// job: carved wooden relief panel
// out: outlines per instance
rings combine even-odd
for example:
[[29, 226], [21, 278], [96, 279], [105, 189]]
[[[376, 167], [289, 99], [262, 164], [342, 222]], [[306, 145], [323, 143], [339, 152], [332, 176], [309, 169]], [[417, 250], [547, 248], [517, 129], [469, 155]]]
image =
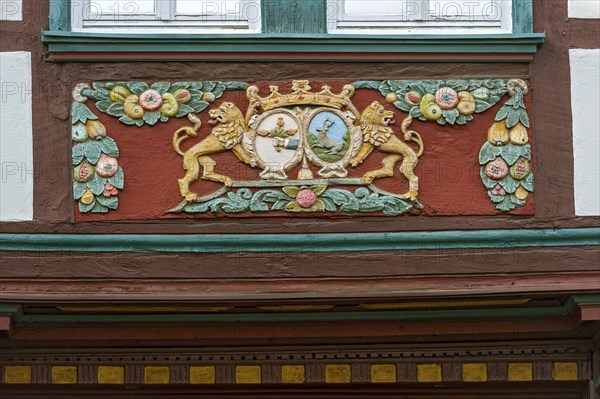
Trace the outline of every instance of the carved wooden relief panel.
[[530, 122], [527, 111], [529, 99], [527, 82], [516, 79], [458, 79], [454, 80], [398, 80], [343, 82], [319, 82], [304, 80], [289, 82], [155, 82], [100, 82], [78, 84], [73, 92], [72, 121], [73, 191], [77, 220], [103, 220], [233, 216], [344, 217], [371, 215], [394, 217], [401, 215], [481, 215], [498, 213], [533, 214], [533, 174], [531, 165]]

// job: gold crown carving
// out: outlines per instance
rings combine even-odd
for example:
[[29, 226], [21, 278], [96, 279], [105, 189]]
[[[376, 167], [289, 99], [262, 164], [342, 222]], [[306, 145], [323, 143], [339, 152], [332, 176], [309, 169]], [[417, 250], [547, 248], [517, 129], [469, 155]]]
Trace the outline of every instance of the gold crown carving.
[[331, 91], [331, 87], [327, 85], [323, 86], [320, 92], [313, 92], [308, 80], [295, 80], [292, 84], [292, 92], [288, 94], [281, 94], [279, 91], [279, 86], [270, 86], [270, 95], [266, 97], [260, 97], [258, 86], [250, 86], [247, 90], [247, 97], [251, 104], [265, 111], [280, 107], [300, 105], [321, 105], [341, 109], [352, 105], [350, 99], [356, 91], [352, 85], [345, 85], [339, 94], [335, 94]]

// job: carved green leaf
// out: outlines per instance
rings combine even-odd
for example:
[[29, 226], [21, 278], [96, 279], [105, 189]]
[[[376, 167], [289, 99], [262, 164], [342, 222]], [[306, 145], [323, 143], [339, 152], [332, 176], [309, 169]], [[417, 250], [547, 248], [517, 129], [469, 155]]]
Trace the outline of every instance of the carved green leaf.
[[177, 115], [176, 114], [176, 118], [179, 118], [187, 115], [194, 112], [194, 108], [186, 104], [181, 104], [179, 107], [179, 111]]
[[136, 124], [136, 120], [133, 119], [126, 115], [125, 115], [120, 118], [119, 117], [119, 121], [127, 125], [134, 125]]
[[104, 137], [100, 143], [100, 147], [102, 152], [107, 155], [111, 157], [115, 157], [115, 158], [119, 157], [119, 152], [118, 147], [116, 143], [112, 138], [108, 137]]
[[322, 195], [322, 197], [329, 198], [333, 200], [336, 205], [340, 206], [340, 211], [345, 214], [350, 215], [357, 213], [359, 209], [359, 205], [357, 199], [349, 192], [345, 190], [337, 189], [327, 189]]
[[[92, 209], [91, 208], [92, 213], [106, 213], [108, 212], [108, 208], [101, 204], [96, 200]], [[95, 198], [98, 199], [98, 197]]]
[[178, 90], [181, 89], [188, 89], [191, 83], [189, 82], [176, 82], [171, 85], [170, 91], [173, 93]]
[[82, 203], [81, 201], [78, 203], [79, 207], [79, 211], [82, 213], [86, 213], [93, 209], [96, 203], [95, 199], [91, 204], [87, 205]]
[[493, 160], [502, 153], [502, 147], [498, 146], [495, 146], [490, 143], [486, 141], [482, 147], [479, 154], [479, 161], [481, 166]]
[[357, 89], [367, 89], [380, 90], [380, 92], [383, 87], [383, 90], [387, 90], [386, 94], [381, 94], [385, 96], [387, 94], [392, 91], [386, 83], [387, 81], [382, 82], [369, 80], [370, 81], [359, 81], [352, 83], [356, 90]]
[[409, 112], [411, 107], [405, 102], [400, 100], [401, 101], [398, 101], [394, 102], [394, 106], [399, 109], [406, 112]]
[[102, 196], [97, 196], [96, 199], [101, 205], [110, 209], [117, 209], [119, 201], [118, 202], [118, 197], [111, 197], [107, 198]]
[[489, 196], [492, 202], [497, 204], [503, 202], [505, 198], [505, 196], [499, 195], [494, 195], [490, 189], [488, 192], [488, 196]]
[[437, 119], [436, 122], [440, 125], [445, 125], [447, 123], [445, 118], [442, 117], [442, 118]]
[[87, 160], [92, 164], [96, 164], [101, 154], [101, 149], [100, 145], [98, 141], [88, 141], [81, 144], [83, 147], [84, 154]]
[[104, 190], [106, 184], [106, 180], [99, 176], [98, 174], [94, 174], [94, 176], [92, 180], [87, 183], [88, 188], [96, 195], [101, 195]]
[[449, 124], [454, 125], [456, 121], [460, 114], [458, 110], [456, 109], [453, 109], [449, 110], [443, 110], [442, 113], [443, 116], [447, 121]]
[[131, 91], [131, 92], [137, 95], [140, 95], [151, 88], [145, 83], [143, 82], [130, 82], [126, 84]]
[[290, 201], [286, 200], [279, 200], [274, 203], [272, 207], [272, 210], [285, 210], [286, 207]]
[[125, 115], [124, 106], [122, 103], [111, 103], [113, 104], [107, 108], [106, 113], [112, 116], [119, 117], [121, 117]]
[[101, 112], [106, 113], [108, 109], [113, 103], [112, 101], [108, 100], [104, 100], [102, 101], [98, 101], [96, 104], [96, 108]]
[[169, 119], [170, 118], [164, 115], [161, 115], [160, 120], [160, 121], [164, 123], [167, 122], [168, 122]]
[[220, 98], [226, 89], [226, 86], [221, 82], [217, 82], [216, 86], [215, 87], [212, 91], [214, 94], [216, 98]]
[[144, 121], [151, 126], [156, 124], [159, 120], [161, 115], [160, 111], [148, 111], [144, 113], [143, 117], [143, 121]]
[[[217, 82], [209, 81], [207, 81], [202, 83], [202, 90], [206, 92], [212, 92], [215, 88], [217, 84]], [[197, 87], [192, 87], [195, 89], [200, 89]]]
[[228, 82], [223, 83], [225, 84], [226, 90], [246, 90], [249, 86], [250, 85], [246, 82], [236, 81], [232, 81]]
[[521, 182], [521, 186], [525, 189], [530, 192], [533, 192], [534, 190], [534, 177], [533, 173], [531, 173], [522, 181]]
[[193, 104], [189, 104], [193, 107], [193, 111], [196, 113], [199, 113], [206, 109], [209, 105], [209, 103], [204, 101], [200, 101], [200, 102]]
[[87, 184], [82, 182], [74, 181], [73, 184], [73, 196], [75, 200], [79, 200], [83, 195], [85, 191], [87, 188]]
[[523, 125], [528, 128], [530, 127], [530, 121], [526, 110], [522, 110], [520, 114], [520, 120]]
[[526, 148], [510, 143], [509, 144], [499, 147], [501, 150], [500, 156], [510, 165], [513, 165], [519, 157], [523, 155], [526, 150], [524, 149]]
[[170, 86], [171, 88], [171, 83], [169, 82], [156, 82], [150, 87], [153, 89], [159, 92], [161, 95], [164, 94], [169, 91]]
[[85, 123], [88, 119], [91, 120], [96, 120], [99, 118], [93, 114], [85, 104], [77, 102], [73, 102], [71, 109], [71, 118], [72, 124], [79, 122]]
[[516, 205], [510, 200], [510, 196], [506, 195], [508, 196], [504, 196], [503, 201], [496, 205], [496, 208], [504, 212], [512, 210], [516, 208]]
[[144, 124], [144, 120], [142, 119], [137, 119], [136, 121], [135, 119], [135, 124], [139, 127], [143, 126]]
[[320, 197], [321, 201], [323, 201], [325, 208], [326, 211], [331, 212], [335, 212], [337, 209], [337, 207], [332, 199], [324, 197]]
[[409, 114], [414, 118], [418, 118], [422, 116], [422, 114], [419, 107], [417, 106], [415, 106], [411, 108]]
[[515, 126], [520, 120], [520, 111], [516, 111], [512, 109], [511, 108], [506, 119], [505, 123], [507, 128], [511, 128]]
[[82, 144], [78, 144], [73, 147], [72, 148], [72, 163], [73, 165], [77, 165], [82, 162], [83, 158], [85, 154], [84, 149], [84, 145]]
[[516, 191], [520, 184], [520, 182], [516, 180], [509, 175], [502, 180], [498, 182], [506, 191], [507, 192], [512, 194]]
[[503, 106], [498, 112], [495, 117], [495, 121], [500, 121], [506, 119], [509, 113], [510, 109], [509, 107]]
[[510, 197], [511, 202], [516, 205], [518, 206], [522, 206], [525, 205], [526, 201], [525, 200], [521, 200], [517, 198], [514, 194], [511, 194]]
[[450, 87], [456, 91], [463, 91], [468, 90], [469, 86], [469, 82], [465, 80], [447, 80], [446, 85]]
[[112, 185], [121, 190], [124, 188], [124, 174], [123, 170], [120, 166], [116, 173], [116, 174], [111, 177], [108, 178], [108, 182], [112, 184]]

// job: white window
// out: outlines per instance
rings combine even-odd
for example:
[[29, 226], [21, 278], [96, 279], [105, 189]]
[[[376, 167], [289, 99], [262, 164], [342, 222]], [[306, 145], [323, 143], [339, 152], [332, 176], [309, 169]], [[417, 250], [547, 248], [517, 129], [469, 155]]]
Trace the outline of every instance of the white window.
[[260, 0], [72, 0], [72, 30], [81, 32], [132, 33], [153, 33], [162, 32], [185, 33], [259, 33], [261, 28], [260, 9]]
[[389, 34], [470, 34], [493, 33], [512, 33], [512, 0], [359, 0], [328, 0], [328, 33]]

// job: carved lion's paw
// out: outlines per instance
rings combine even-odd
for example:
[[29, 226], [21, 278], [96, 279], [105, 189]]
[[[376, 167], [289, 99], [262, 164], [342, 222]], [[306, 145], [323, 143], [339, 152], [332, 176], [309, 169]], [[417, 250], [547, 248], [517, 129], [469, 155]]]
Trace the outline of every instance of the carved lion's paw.
[[197, 198], [197, 194], [193, 193], [188, 193], [190, 194], [185, 195], [185, 198], [187, 202], [192, 203], [190, 202], [195, 202]]

